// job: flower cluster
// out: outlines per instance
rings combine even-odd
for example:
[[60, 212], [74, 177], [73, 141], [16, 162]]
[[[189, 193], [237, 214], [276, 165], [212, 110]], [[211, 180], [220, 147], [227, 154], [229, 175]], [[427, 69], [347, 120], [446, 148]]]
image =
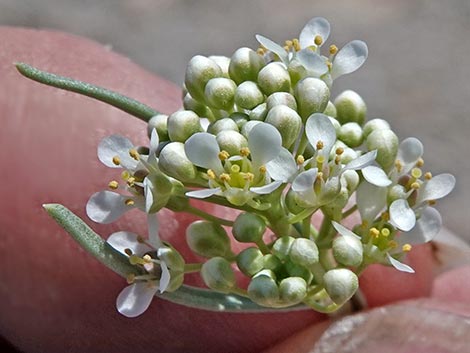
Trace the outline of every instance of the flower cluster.
[[[424, 171], [423, 146], [417, 138], [407, 138], [401, 142], [386, 121], [379, 119], [366, 120], [366, 105], [358, 94], [349, 90], [332, 99], [330, 93], [334, 80], [359, 68], [367, 58], [368, 51], [365, 42], [355, 40], [338, 49], [333, 43], [323, 55], [322, 48], [329, 36], [330, 24], [323, 18], [316, 17], [307, 23], [298, 39], [286, 40], [284, 47], [260, 35], [255, 36], [262, 46], [256, 50], [241, 47], [230, 57], [197, 55], [191, 59], [186, 70], [182, 109], [170, 115], [158, 114], [148, 121], [149, 147], [137, 147], [123, 136], [109, 136], [98, 146], [98, 157], [107, 167], [122, 168], [120, 181], [109, 181], [109, 190], [94, 193], [87, 205], [88, 217], [99, 223], [111, 223], [129, 209], [137, 208], [149, 216], [149, 239], [127, 232], [112, 233], [107, 242], [127, 257], [136, 270], [128, 278], [129, 284], [117, 298], [117, 307], [122, 314], [131, 317], [144, 313], [156, 292], [175, 291], [183, 284], [185, 273], [198, 271], [207, 287], [214, 291], [245, 296], [261, 306], [273, 308], [289, 307], [302, 303], [322, 312], [333, 312], [350, 299], [358, 289], [358, 275], [370, 264], [378, 263], [395, 267], [398, 271], [413, 272], [402, 260], [413, 244], [430, 241], [441, 228], [441, 217], [433, 205], [453, 189], [456, 180], [449, 174], [433, 175]], [[187, 226], [186, 237], [188, 247], [201, 259], [200, 263], [187, 264], [177, 250], [160, 239], [155, 214], [163, 208], [195, 214], [201, 219]], [[235, 219], [223, 219], [207, 213], [190, 203], [191, 198], [237, 210]], [[319, 213], [323, 219], [319, 229], [312, 224], [312, 216]], [[241, 275], [248, 277], [248, 287], [240, 287], [236, 279]], [[247, 243], [240, 252], [234, 251], [233, 242]], [[356, 226], [349, 227], [353, 222], [345, 218], [356, 216]]]

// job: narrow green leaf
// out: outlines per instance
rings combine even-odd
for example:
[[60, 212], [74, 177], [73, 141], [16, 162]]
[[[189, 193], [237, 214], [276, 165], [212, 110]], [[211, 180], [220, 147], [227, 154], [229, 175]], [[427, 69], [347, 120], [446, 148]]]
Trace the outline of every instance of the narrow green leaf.
[[26, 77], [43, 84], [70, 91], [84, 95], [93, 98], [111, 105], [132, 115], [146, 122], [148, 122], [150, 118], [158, 114], [158, 112], [148, 106], [133, 99], [125, 96], [113, 91], [97, 86], [70, 78], [57, 75], [40, 70], [24, 63], [15, 63], [16, 67], [19, 72]]

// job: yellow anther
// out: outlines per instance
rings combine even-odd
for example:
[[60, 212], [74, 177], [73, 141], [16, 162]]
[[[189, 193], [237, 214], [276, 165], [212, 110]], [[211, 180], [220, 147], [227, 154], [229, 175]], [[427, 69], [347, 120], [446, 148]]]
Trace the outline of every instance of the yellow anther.
[[386, 222], [390, 220], [390, 216], [388, 212], [383, 212], [381, 215], [381, 219]]
[[292, 44], [295, 50], [296, 51], [300, 51], [301, 49], [301, 47], [298, 38], [297, 40], [296, 38], [292, 40]]
[[418, 168], [413, 168], [411, 172], [412, 177], [416, 178], [414, 179], [419, 179], [422, 175], [422, 170]]
[[432, 178], [432, 174], [431, 172], [427, 172], [424, 174], [424, 178], [427, 180], [433, 179]]
[[259, 169], [259, 171], [261, 174], [265, 174], [267, 170], [265, 166], [261, 166]]
[[257, 52], [257, 54], [262, 56], [267, 52], [262, 48], [258, 48], [256, 52]]
[[419, 182], [414, 182], [410, 185], [411, 189], [418, 190], [420, 187], [421, 186]]
[[290, 40], [286, 40], [285, 42], [285, 46], [290, 49], [293, 45], [293, 42]]
[[135, 202], [131, 199], [126, 199], [128, 200], [124, 200], [126, 201], [124, 202], [126, 206], [130, 206], [134, 205]]
[[208, 169], [207, 172], [207, 174], [209, 178], [210, 179], [214, 180], [216, 177], [216, 175], [212, 169]]
[[338, 155], [334, 158], [336, 159], [334, 160], [336, 165], [339, 165], [341, 161], [341, 157], [342, 156]]
[[319, 140], [316, 145], [316, 149], [319, 150], [323, 149], [324, 148], [324, 144], [323, 141]]
[[248, 147], [244, 147], [240, 149], [240, 155], [244, 157], [246, 157], [250, 155], [250, 151]]
[[218, 158], [222, 161], [223, 161], [229, 158], [230, 156], [228, 152], [224, 150], [220, 152], [219, 151]]
[[427, 201], [428, 205], [433, 206], [437, 204], [437, 201], [435, 200], [429, 200]]
[[143, 256], [142, 259], [147, 263], [153, 262], [152, 261], [152, 259], [150, 255], [147, 254]]
[[398, 245], [399, 244], [395, 241], [393, 240], [389, 242], [388, 245], [389, 247], [393, 249], [397, 247]]
[[323, 179], [323, 174], [322, 172], [318, 172], [316, 178], [317, 181], [322, 181]]
[[114, 180], [113, 180], [108, 183], [108, 187], [113, 190], [116, 190], [119, 186], [118, 182]]
[[128, 284], [130, 284], [134, 283], [135, 279], [135, 274], [131, 274], [133, 273], [129, 274], [126, 276], [126, 280]]
[[424, 160], [421, 158], [419, 158], [416, 164], [416, 167], [420, 168], [424, 166]]
[[231, 178], [229, 174], [225, 173], [222, 173], [220, 176], [220, 180], [223, 182], [229, 182]]
[[[376, 228], [374, 227], [369, 230], [369, 235], [374, 238], [376, 238], [380, 235], [380, 231]], [[364, 222], [368, 223], [365, 221], [363, 221], [364, 224]]]
[[128, 171], [123, 171], [121, 174], [121, 178], [126, 181], [128, 180], [131, 175], [130, 174]]
[[254, 174], [249, 172], [247, 173], [245, 173], [244, 177], [243, 175], [244, 180], [249, 181], [247, 182], [252, 182], [254, 179]]
[[338, 50], [337, 46], [335, 45], [330, 45], [329, 49], [329, 53], [332, 55], [336, 54]]
[[231, 173], [234, 173], [235, 174], [240, 172], [240, 166], [235, 164], [231, 166], [230, 169]]
[[122, 164], [121, 163], [121, 160], [120, 160], [119, 156], [114, 156], [112, 159], [113, 164], [118, 165]]
[[290, 47], [286, 46], [284, 46], [283, 49], [287, 51], [289, 51]]
[[140, 154], [136, 151], [138, 150], [132, 149], [129, 150], [129, 154], [134, 160], [138, 161], [140, 158]]
[[395, 167], [398, 172], [401, 172], [403, 168], [403, 165], [400, 160], [396, 160], [395, 163]]
[[136, 264], [143, 265], [145, 264], [145, 261], [140, 257], [135, 255], [131, 255], [129, 258], [129, 262], [133, 265], [138, 265]]
[[124, 248], [124, 253], [128, 256], [134, 255], [133, 254], [133, 253], [131, 249], [130, 248], [126, 248], [125, 250]]
[[136, 178], [134, 177], [129, 177], [127, 180], [127, 184], [130, 186], [134, 186], [134, 184], [136, 180]]
[[340, 147], [336, 149], [335, 153], [338, 155], [340, 155], [344, 153], [344, 148]]
[[303, 164], [305, 161], [305, 159], [303, 155], [298, 155], [296, 159], [296, 163], [299, 165], [303, 165]]
[[314, 39], [314, 43], [318, 46], [319, 46], [323, 43], [323, 39], [320, 35], [316, 35]]
[[382, 230], [381, 228], [380, 234], [384, 237], [388, 237], [390, 234], [390, 230], [387, 228], [383, 228]]
[[326, 63], [329, 70], [331, 70], [333, 65], [332, 62], [328, 61]]
[[411, 251], [412, 247], [412, 245], [408, 244], [404, 244], [402, 247], [402, 251], [404, 252], [408, 252]]

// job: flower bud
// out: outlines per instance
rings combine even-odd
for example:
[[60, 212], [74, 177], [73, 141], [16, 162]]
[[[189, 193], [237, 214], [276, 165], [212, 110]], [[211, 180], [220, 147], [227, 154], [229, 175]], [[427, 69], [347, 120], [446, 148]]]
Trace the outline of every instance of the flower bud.
[[313, 276], [312, 272], [303, 266], [294, 263], [290, 261], [287, 261], [284, 265], [287, 272], [289, 276], [294, 277], [300, 277], [304, 279], [308, 285], [312, 280], [314, 276]]
[[297, 202], [297, 196], [295, 192], [291, 189], [290, 188], [288, 192], [287, 192], [285, 200], [287, 209], [288, 209], [290, 213], [297, 214], [304, 210], [304, 208], [300, 206]]
[[291, 83], [289, 74], [285, 68], [280, 64], [276, 62], [272, 62], [265, 66], [259, 73], [257, 80], [258, 84], [263, 92], [268, 96], [275, 92], [289, 92], [291, 87]]
[[325, 82], [317, 78], [307, 77], [298, 82], [295, 88], [294, 94], [298, 104], [298, 111], [302, 119], [306, 120], [313, 113], [323, 112], [327, 106], [330, 96], [330, 92]]
[[209, 260], [205, 263], [203, 265], [200, 272], [203, 280], [207, 287], [220, 292], [226, 293], [230, 292], [232, 288], [236, 285], [236, 281], [234, 272], [229, 261], [221, 257], [214, 257]]
[[325, 289], [334, 303], [338, 305], [342, 305], [347, 301], [354, 295], [358, 288], [358, 280], [357, 276], [353, 272], [348, 269], [334, 269], [327, 272], [323, 277]]
[[184, 281], [184, 272], [177, 272], [175, 273], [171, 272], [170, 281], [167, 288], [166, 287], [165, 292], [173, 292], [177, 290], [183, 285]]
[[379, 165], [383, 168], [387, 173], [394, 164], [398, 150], [399, 142], [398, 138], [395, 133], [391, 130], [384, 130], [375, 130], [371, 133], [369, 135], [366, 140], [366, 146], [369, 151], [377, 150], [377, 155], [376, 160]]
[[229, 118], [224, 118], [217, 120], [209, 125], [207, 131], [208, 132], [216, 136], [219, 132], [224, 131], [229, 131], [227, 130], [239, 132], [239, 129], [237, 124], [233, 119]]
[[225, 110], [229, 111], [233, 109], [235, 93], [237, 87], [235, 83], [231, 80], [226, 78], [218, 77], [220, 78], [214, 78], [208, 81], [205, 87], [205, 95], [206, 101], [212, 108]]
[[275, 280], [275, 276], [271, 271], [267, 270], [263, 270], [252, 279], [248, 287], [248, 295], [251, 300], [256, 303], [260, 305], [270, 307], [274, 306], [278, 303], [279, 299], [279, 289]]
[[292, 84], [294, 85], [303, 78], [307, 77], [308, 76], [308, 72], [306, 68], [296, 59], [295, 59], [290, 62], [288, 66], [288, 70], [291, 80]]
[[204, 131], [201, 126], [199, 117], [192, 111], [185, 110], [181, 111], [178, 111], [170, 115], [167, 122], [168, 134], [171, 141], [181, 142], [185, 142], [189, 137], [198, 132]]
[[342, 164], [346, 164], [359, 157], [358, 153], [353, 149], [348, 147], [346, 147], [343, 152], [341, 156], [341, 162]]
[[364, 125], [363, 130], [364, 138], [367, 138], [370, 134], [371, 133], [376, 130], [381, 130], [386, 129], [386, 130], [390, 129], [390, 125], [387, 121], [382, 119], [377, 118], [369, 121]]
[[264, 102], [264, 96], [260, 89], [256, 83], [251, 81], [245, 81], [238, 86], [235, 93], [235, 102], [237, 106], [241, 108], [250, 110], [254, 108], [260, 104]]
[[186, 230], [186, 240], [189, 247], [192, 251], [198, 255], [208, 258], [220, 256], [221, 257], [226, 257], [232, 254], [230, 241], [224, 228], [217, 224], [207, 221], [195, 221], [188, 226]]
[[264, 258], [262, 253], [259, 249], [254, 247], [250, 247], [240, 252], [237, 256], [237, 265], [241, 272], [250, 277], [259, 272], [264, 268]]
[[363, 133], [362, 129], [359, 124], [354, 122], [350, 122], [345, 124], [341, 126], [338, 132], [338, 138], [351, 148], [357, 147], [361, 145], [363, 141]]
[[232, 228], [232, 232], [236, 240], [240, 242], [256, 242], [262, 239], [262, 237], [266, 229], [266, 224], [263, 218], [255, 214], [250, 213], [241, 213], [235, 220]]
[[341, 264], [345, 266], [356, 266], [360, 265], [363, 259], [363, 247], [360, 239], [353, 236], [345, 235], [340, 235], [334, 239], [332, 247], [333, 251], [333, 255], [336, 261]]
[[193, 181], [196, 177], [197, 173], [197, 169], [187, 157], [184, 150], [184, 144], [180, 142], [172, 142], [165, 145], [160, 153], [159, 158], [158, 164], [161, 170], [168, 175], [179, 180], [184, 181]]
[[308, 268], [319, 261], [319, 254], [317, 246], [314, 241], [304, 238], [296, 238], [293, 242], [289, 252], [289, 259], [294, 263]]
[[294, 238], [290, 236], [283, 236], [279, 238], [278, 238], [273, 245], [272, 252], [275, 256], [276, 256], [281, 260], [285, 260], [288, 256], [290, 249], [292, 246], [295, 239], [296, 238]]
[[351, 90], [346, 90], [337, 97], [334, 102], [337, 112], [337, 120], [342, 124], [350, 122], [355, 122], [362, 126], [365, 120], [367, 109], [366, 105], [363, 99], [355, 92]]
[[276, 106], [280, 105], [289, 107], [295, 111], [297, 110], [297, 103], [294, 97], [294, 96], [289, 93], [285, 92], [276, 92], [272, 94], [266, 99], [267, 109], [270, 110]]
[[241, 131], [246, 122], [250, 119], [248, 115], [244, 113], [238, 112], [234, 112], [228, 117], [231, 119], [236, 123], [238, 127], [238, 131]]
[[238, 84], [239, 84], [245, 81], [256, 81], [259, 72], [265, 65], [264, 58], [250, 48], [243, 47], [236, 50], [232, 57], [230, 61], [229, 70], [230, 77]]
[[228, 155], [239, 155], [241, 149], [248, 146], [248, 143], [245, 137], [241, 134], [235, 131], [229, 130], [219, 132], [216, 136], [216, 139], [218, 143], [221, 150], [224, 150], [230, 154]]
[[348, 190], [349, 194], [352, 194], [357, 188], [359, 184], [360, 180], [359, 174], [356, 171], [352, 170], [347, 170], [342, 173], [341, 178], [341, 183], [346, 186], [347, 190]]
[[329, 100], [326, 108], [324, 112], [324, 114], [330, 117], [335, 118], [337, 117], [337, 111], [335, 105], [330, 101]]
[[158, 249], [158, 258], [165, 262], [169, 269], [173, 272], [184, 272], [185, 263], [184, 259], [178, 251], [172, 247], [167, 245]]
[[168, 135], [167, 124], [168, 116], [163, 114], [158, 114], [154, 116], [148, 121], [147, 132], [149, 139], [154, 128], [157, 132], [160, 141], [168, 141], [169, 139]]
[[183, 106], [185, 110], [187, 110], [195, 112], [198, 116], [202, 117], [209, 116], [212, 114], [206, 105], [196, 100], [188, 93], [184, 96], [183, 101]]
[[249, 115], [249, 119], [252, 120], [260, 121], [264, 121], [266, 117], [268, 112], [266, 103], [261, 103], [263, 104], [260, 104], [252, 110], [251, 111]]
[[285, 304], [294, 305], [299, 303], [306, 297], [307, 291], [307, 283], [303, 278], [299, 277], [290, 277], [282, 280], [279, 285], [280, 298], [282, 303]]
[[230, 58], [229, 58], [225, 56], [215, 55], [211, 55], [213, 56], [209, 56], [208, 58], [213, 61], [221, 68], [222, 72], [222, 76], [226, 78], [230, 78], [229, 75], [229, 71], [228, 73], [230, 62]]
[[[330, 116], [328, 116], [330, 121], [335, 129], [336, 134], [338, 135], [341, 125], [336, 119]], [[334, 152], [333, 150], [332, 152]]]
[[289, 148], [297, 139], [301, 130], [302, 124], [302, 120], [295, 110], [292, 109], [285, 105], [278, 105], [269, 110], [265, 122], [270, 124], [277, 128], [282, 138], [282, 147]]
[[254, 126], [255, 126], [260, 123], [260, 121], [254, 120], [253, 121], [249, 121], [244, 124], [241, 130], [242, 135], [247, 138], [248, 138], [249, 135]]
[[399, 184], [392, 186], [388, 191], [387, 198], [387, 204], [389, 205], [394, 201], [400, 199], [407, 199], [408, 196], [405, 187]]
[[272, 254], [265, 254], [263, 258], [263, 268], [269, 270], [273, 271], [277, 271], [281, 268], [282, 264], [278, 257]]
[[222, 70], [214, 61], [206, 57], [200, 55], [196, 55], [190, 60], [186, 69], [185, 80], [185, 86], [187, 90], [191, 95], [195, 99], [201, 102], [204, 102], [204, 93], [205, 87], [208, 81], [213, 78], [217, 77], [221, 77], [223, 75]]

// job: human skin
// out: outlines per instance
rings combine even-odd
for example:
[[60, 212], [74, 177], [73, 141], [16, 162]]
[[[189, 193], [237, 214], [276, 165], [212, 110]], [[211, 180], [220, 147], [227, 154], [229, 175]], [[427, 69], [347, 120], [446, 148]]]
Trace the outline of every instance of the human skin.
[[[126, 284], [124, 280], [100, 264], [77, 245], [41, 208], [41, 204], [52, 202], [62, 203], [82, 217], [104, 238], [116, 230], [129, 230], [142, 234], [146, 232], [144, 218], [137, 212], [130, 212], [113, 225], [96, 225], [86, 219], [84, 207], [90, 195], [105, 188], [109, 181], [118, 177], [118, 173], [100, 164], [96, 157], [96, 148], [100, 139], [111, 134], [121, 134], [130, 138], [136, 143], [146, 143], [146, 128], [144, 123], [112, 107], [72, 93], [68, 93], [27, 80], [16, 72], [13, 62], [26, 62], [41, 69], [100, 85], [133, 97], [165, 113], [170, 113], [181, 106], [179, 88], [143, 70], [129, 60], [92, 41], [62, 33], [0, 27], [2, 42], [0, 49], [0, 113], [2, 124], [0, 131], [1, 150], [0, 157], [3, 167], [3, 181], [0, 185], [2, 198], [0, 216], [0, 334], [20, 350], [26, 352], [141, 352], [153, 349], [159, 352], [258, 352], [308, 327], [319, 334], [329, 325], [324, 316], [312, 311], [276, 314], [233, 314], [208, 312], [175, 305], [156, 298], [148, 311], [136, 319], [129, 319], [118, 314], [115, 308], [115, 297]], [[393, 269], [377, 265], [367, 271], [361, 280], [361, 286], [371, 306], [384, 305], [398, 300], [430, 295], [433, 280], [432, 271], [434, 260], [429, 245], [414, 248], [407, 261], [417, 270], [415, 275], [400, 273]], [[191, 259], [184, 242], [184, 227], [195, 218], [166, 211], [161, 219], [161, 234]], [[454, 283], [451, 275], [445, 283]], [[295, 348], [301, 342], [293, 340]]]

